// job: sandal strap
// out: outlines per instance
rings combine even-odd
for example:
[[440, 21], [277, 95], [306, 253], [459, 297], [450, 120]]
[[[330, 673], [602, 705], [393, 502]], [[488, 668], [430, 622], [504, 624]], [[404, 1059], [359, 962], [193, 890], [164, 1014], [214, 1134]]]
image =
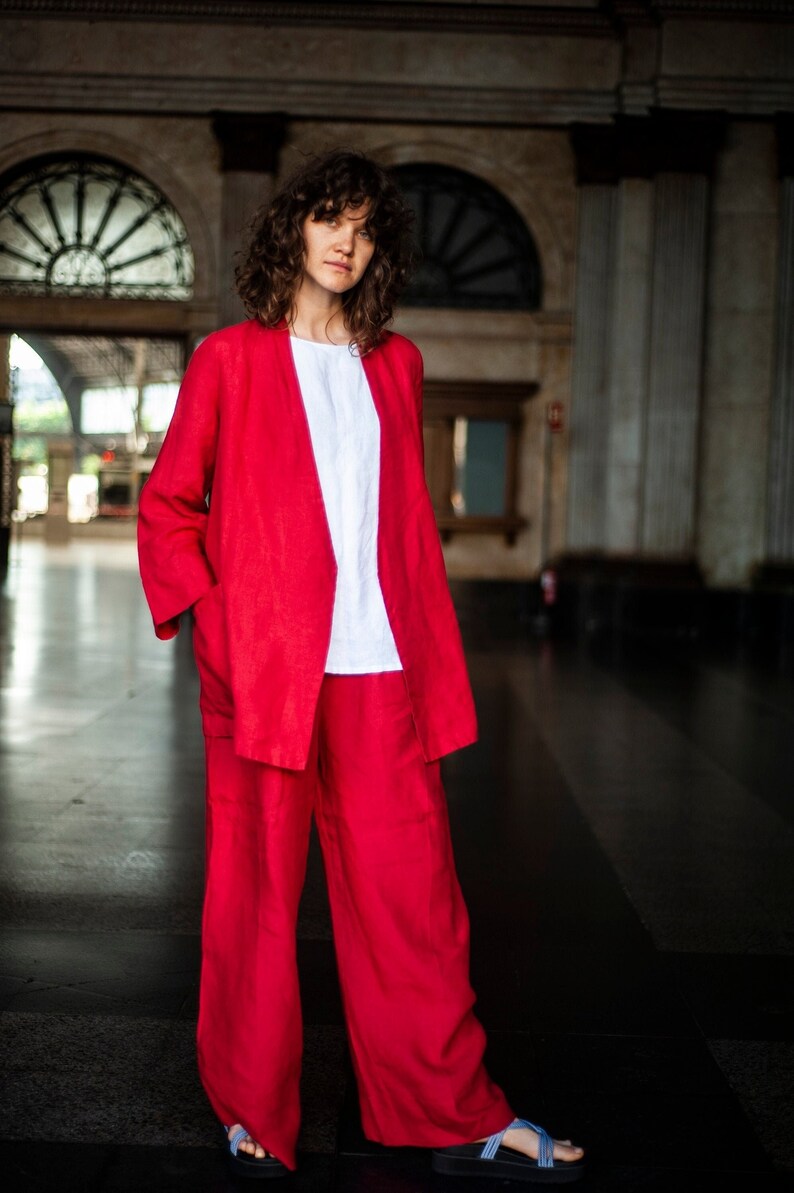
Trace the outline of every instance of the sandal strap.
[[240, 1128], [231, 1138], [229, 1141], [229, 1146], [231, 1155], [236, 1157], [240, 1143], [248, 1136], [248, 1132], [244, 1128]]
[[491, 1135], [485, 1143], [480, 1154], [481, 1159], [493, 1159], [502, 1143], [505, 1131], [518, 1127], [528, 1128], [536, 1132], [539, 1138], [537, 1163], [539, 1167], [547, 1168], [554, 1166], [553, 1151], [553, 1141], [546, 1130], [526, 1119], [516, 1118], [501, 1131]]

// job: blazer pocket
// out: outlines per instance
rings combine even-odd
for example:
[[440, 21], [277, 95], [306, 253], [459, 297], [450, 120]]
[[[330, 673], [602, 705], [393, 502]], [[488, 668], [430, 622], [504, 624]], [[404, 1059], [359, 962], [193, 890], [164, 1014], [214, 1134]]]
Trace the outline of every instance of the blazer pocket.
[[233, 716], [233, 700], [231, 691], [227, 633], [225, 621], [225, 611], [221, 586], [218, 582], [193, 605], [193, 647], [200, 680], [200, 707], [206, 723], [208, 718], [229, 718]]

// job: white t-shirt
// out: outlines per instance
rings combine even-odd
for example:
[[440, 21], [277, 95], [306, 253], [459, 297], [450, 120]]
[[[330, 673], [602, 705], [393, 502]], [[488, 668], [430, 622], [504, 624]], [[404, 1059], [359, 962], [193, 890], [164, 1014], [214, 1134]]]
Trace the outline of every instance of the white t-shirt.
[[290, 337], [290, 342], [308, 423], [338, 571], [330, 643], [325, 672], [352, 674], [401, 670], [401, 664], [387, 616], [377, 570], [378, 518], [380, 467], [380, 425], [362, 363], [346, 345], [332, 345]]

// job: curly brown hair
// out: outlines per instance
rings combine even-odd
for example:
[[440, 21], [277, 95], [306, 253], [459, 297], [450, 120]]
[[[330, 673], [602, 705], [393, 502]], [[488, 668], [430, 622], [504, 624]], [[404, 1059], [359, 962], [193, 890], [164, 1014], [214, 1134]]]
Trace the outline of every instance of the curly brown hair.
[[392, 319], [395, 303], [416, 265], [417, 253], [411, 236], [414, 214], [387, 169], [358, 150], [337, 149], [308, 158], [280, 189], [271, 202], [256, 213], [250, 227], [250, 241], [235, 271], [237, 289], [248, 312], [269, 328], [290, 317], [293, 299], [304, 268], [305, 244], [301, 226], [310, 214], [313, 219], [370, 203], [365, 229], [374, 237], [375, 250], [361, 281], [343, 296], [344, 320], [361, 355], [375, 348]]

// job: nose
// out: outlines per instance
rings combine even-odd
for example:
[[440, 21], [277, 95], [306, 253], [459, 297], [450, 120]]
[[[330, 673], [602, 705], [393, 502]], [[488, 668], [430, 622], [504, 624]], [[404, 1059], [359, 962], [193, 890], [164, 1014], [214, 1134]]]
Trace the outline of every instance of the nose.
[[353, 229], [348, 225], [341, 228], [337, 242], [337, 246], [340, 252], [349, 255], [353, 252], [354, 238]]

